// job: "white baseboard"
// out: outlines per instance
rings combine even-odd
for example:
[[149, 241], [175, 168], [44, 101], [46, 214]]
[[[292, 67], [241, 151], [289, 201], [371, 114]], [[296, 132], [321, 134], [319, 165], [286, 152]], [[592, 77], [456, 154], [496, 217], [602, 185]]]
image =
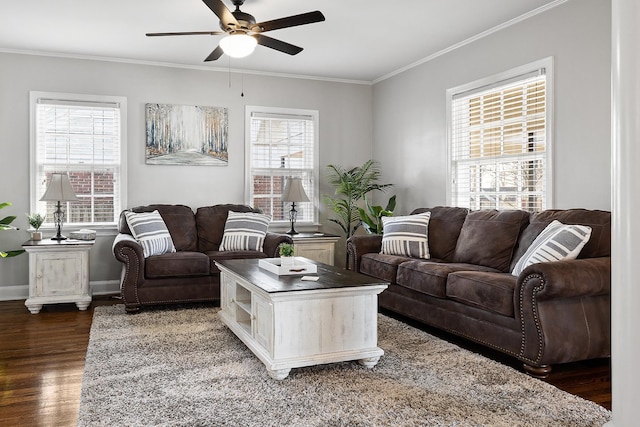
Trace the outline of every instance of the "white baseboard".
[[[0, 287], [0, 301], [19, 300], [26, 299], [28, 298], [29, 290], [28, 284], [23, 285], [7, 286]], [[107, 281], [94, 281], [90, 282], [90, 286], [92, 295], [98, 295], [119, 294], [120, 290], [120, 282], [117, 280], [111, 280]]]
[[28, 298], [28, 285], [16, 285], [14, 286], [6, 286], [0, 287], [0, 301], [19, 300]]
[[116, 280], [111, 280], [109, 281], [94, 281], [90, 282], [90, 287], [92, 291], [92, 295], [101, 295], [116, 294], [120, 294], [120, 281]]

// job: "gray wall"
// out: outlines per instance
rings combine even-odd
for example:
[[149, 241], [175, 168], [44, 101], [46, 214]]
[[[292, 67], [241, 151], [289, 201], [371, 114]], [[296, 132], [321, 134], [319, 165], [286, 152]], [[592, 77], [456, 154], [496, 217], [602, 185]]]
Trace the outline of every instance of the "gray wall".
[[398, 195], [397, 213], [406, 213], [415, 208], [446, 204], [447, 179], [446, 132], [446, 89], [457, 86], [547, 57], [553, 56], [555, 72], [554, 171], [555, 208], [579, 207], [610, 210], [611, 112], [610, 108], [611, 6], [609, 0], [572, 0], [555, 8], [497, 32], [374, 85], [374, 158], [380, 159], [386, 181], [395, 183], [395, 191]]
[[[371, 86], [315, 80], [254, 75], [244, 75], [244, 97], [240, 97], [241, 79], [236, 73], [231, 76], [231, 89], [227, 73], [157, 66], [0, 53], [0, 196], [0, 201], [13, 201], [14, 206], [0, 210], [0, 215], [18, 214], [17, 224], [26, 229], [25, 212], [29, 211], [29, 156], [28, 91], [35, 90], [127, 96], [128, 102], [128, 206], [152, 203], [181, 203], [194, 207], [218, 203], [244, 201], [244, 105], [256, 105], [320, 110], [320, 194], [333, 191], [325, 183], [325, 165], [332, 163], [355, 167], [372, 157], [382, 162], [383, 182], [393, 182], [398, 196], [397, 214], [406, 213], [416, 207], [446, 204], [446, 89], [551, 56], [555, 64], [555, 139], [554, 172], [555, 208], [583, 207], [610, 210], [610, 132], [610, 72], [611, 8], [609, 0], [571, 0], [551, 10], [504, 29]], [[148, 166], [144, 164], [144, 104], [150, 102], [229, 107], [230, 132], [229, 165], [225, 167]], [[109, 289], [119, 277], [119, 268], [109, 249], [114, 236], [100, 236], [91, 254], [91, 279], [94, 290]], [[25, 297], [28, 278], [27, 256], [0, 261], [0, 299]], [[26, 232], [2, 232], [0, 240], [1, 248], [16, 248], [27, 238]], [[326, 221], [327, 211], [321, 204], [322, 231], [340, 234], [336, 226]], [[336, 257], [338, 264], [344, 259], [344, 246], [339, 242]], [[375, 201], [385, 202], [388, 195], [378, 195]]]
[[[125, 96], [128, 104], [127, 133], [128, 206], [155, 203], [179, 203], [194, 207], [222, 203], [244, 203], [244, 105], [258, 105], [320, 110], [320, 194], [330, 193], [332, 189], [326, 186], [325, 167], [332, 162], [352, 167], [371, 158], [372, 134], [372, 85], [256, 75], [231, 74], [231, 88], [229, 88], [229, 73], [126, 63], [0, 53], [0, 169], [2, 173], [0, 201], [10, 201], [14, 206], [0, 210], [0, 215], [17, 215], [16, 225], [27, 229], [25, 214], [29, 209], [29, 90]], [[145, 132], [144, 103], [163, 103], [229, 107], [229, 164], [225, 167], [168, 166], [144, 165]], [[113, 289], [114, 282], [119, 279], [120, 267], [111, 254], [112, 235], [100, 236], [91, 253], [91, 280], [94, 291]], [[0, 299], [22, 298], [27, 295], [28, 261], [26, 254], [19, 257], [0, 261]], [[25, 231], [13, 232], [4, 231], [0, 236], [0, 247], [4, 249], [19, 247], [29, 237]], [[326, 221], [327, 211], [321, 205], [321, 220], [326, 226], [323, 231], [337, 234], [338, 229]], [[245, 97], [240, 96], [243, 85]]]

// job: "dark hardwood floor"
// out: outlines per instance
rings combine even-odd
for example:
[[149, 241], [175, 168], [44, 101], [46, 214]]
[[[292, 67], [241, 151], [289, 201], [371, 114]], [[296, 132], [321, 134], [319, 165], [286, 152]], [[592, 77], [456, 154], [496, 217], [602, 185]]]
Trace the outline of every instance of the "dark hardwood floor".
[[[95, 297], [87, 312], [78, 311], [74, 304], [46, 305], [38, 315], [31, 315], [24, 305], [24, 301], [0, 301], [0, 426], [76, 426], [84, 362], [94, 307], [102, 305], [118, 304], [120, 300], [107, 296]], [[556, 366], [546, 381], [563, 390], [593, 401], [607, 408], [611, 409], [611, 384], [609, 358]], [[430, 333], [443, 337], [471, 350], [519, 369], [519, 364], [513, 359], [430, 328], [421, 327]]]

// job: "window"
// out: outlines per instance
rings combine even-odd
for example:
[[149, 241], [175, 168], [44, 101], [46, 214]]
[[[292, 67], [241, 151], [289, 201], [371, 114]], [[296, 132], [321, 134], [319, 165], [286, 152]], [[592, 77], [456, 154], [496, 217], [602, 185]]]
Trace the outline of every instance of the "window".
[[287, 223], [291, 203], [280, 201], [286, 177], [300, 177], [310, 202], [296, 203], [296, 208], [298, 212], [296, 224], [304, 226], [316, 224], [318, 217], [317, 207], [318, 184], [318, 112], [310, 110], [285, 109], [262, 107], [247, 107], [246, 113], [247, 127], [246, 141], [247, 145], [247, 165], [246, 202], [272, 216], [273, 223]]
[[71, 225], [112, 226], [116, 224], [120, 213], [125, 203], [125, 169], [123, 152], [125, 144], [126, 99], [121, 97], [96, 96], [38, 92], [31, 92], [31, 211], [46, 214], [45, 226], [52, 224], [55, 202], [45, 202], [39, 201], [46, 189], [51, 173], [59, 172], [68, 174], [73, 189], [78, 197], [78, 201], [66, 202], [63, 208], [65, 215], [64, 222]]
[[449, 191], [449, 204], [472, 209], [520, 209], [532, 212], [543, 210], [551, 206], [551, 140], [550, 136], [551, 100], [551, 58], [487, 79], [449, 90], [447, 94], [449, 121], [449, 163], [451, 183]]

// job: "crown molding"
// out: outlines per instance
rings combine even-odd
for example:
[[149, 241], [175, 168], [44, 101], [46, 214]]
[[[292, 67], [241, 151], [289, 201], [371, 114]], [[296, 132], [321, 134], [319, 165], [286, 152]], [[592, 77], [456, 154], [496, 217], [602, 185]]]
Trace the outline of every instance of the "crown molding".
[[569, 1], [570, 0], [556, 0], [510, 20], [489, 29], [462, 41], [439, 51], [422, 59], [403, 67], [382, 76], [370, 82], [374, 85], [385, 80], [421, 65], [469, 44], [528, 19], [537, 15], [543, 13]]
[[176, 68], [210, 72], [247, 74], [271, 77], [288, 78], [351, 84], [368, 85], [372, 85], [372, 81], [357, 80], [305, 75], [248, 70], [233, 68], [212, 67], [206, 66], [181, 64], [164, 62], [148, 61], [123, 58], [118, 58], [55, 52], [10, 49], [4, 48], [0, 48], [0, 53], [49, 57], [57, 58], [109, 62], [158, 67]]

